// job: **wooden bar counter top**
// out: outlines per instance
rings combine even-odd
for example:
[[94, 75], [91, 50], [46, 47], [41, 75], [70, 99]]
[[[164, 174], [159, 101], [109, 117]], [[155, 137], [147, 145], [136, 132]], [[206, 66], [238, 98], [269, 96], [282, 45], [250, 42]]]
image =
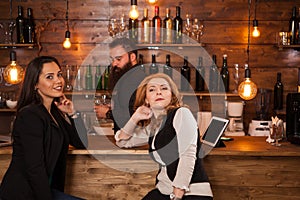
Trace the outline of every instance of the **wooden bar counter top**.
[[[278, 147], [272, 145], [266, 142], [266, 137], [241, 136], [243, 137], [232, 137], [233, 141], [224, 142], [226, 147], [214, 148], [203, 160], [207, 173], [209, 177], [214, 195], [214, 199], [218, 200], [235, 199], [276, 199], [281, 200], [300, 199], [300, 146], [292, 144], [288, 142], [281, 142], [282, 146]], [[65, 189], [67, 193], [73, 194], [87, 199], [108, 200], [136, 200], [140, 199], [155, 186], [155, 177], [158, 168], [157, 164], [152, 161], [148, 155], [147, 146], [129, 149], [122, 149], [116, 146], [112, 136], [89, 136], [89, 148], [85, 150], [74, 149], [71, 147], [69, 151], [67, 176]], [[11, 156], [12, 151], [11, 147], [0, 147], [0, 180], [1, 180], [8, 166]]]

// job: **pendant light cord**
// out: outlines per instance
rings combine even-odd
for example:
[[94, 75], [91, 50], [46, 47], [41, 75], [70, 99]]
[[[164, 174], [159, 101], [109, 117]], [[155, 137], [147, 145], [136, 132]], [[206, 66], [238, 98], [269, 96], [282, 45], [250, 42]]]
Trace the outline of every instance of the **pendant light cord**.
[[68, 18], [69, 8], [69, 2], [70, 1], [66, 0], [67, 3], [66, 16], [67, 27], [67, 31], [69, 31], [69, 25], [68, 20], [69, 22]]
[[248, 0], [248, 32], [247, 37], [248, 35], [247, 41], [248, 39], [247, 44], [247, 58], [248, 68], [249, 66], [249, 62], [250, 58], [249, 53], [250, 55], [250, 16], [251, 4], [251, 0]]

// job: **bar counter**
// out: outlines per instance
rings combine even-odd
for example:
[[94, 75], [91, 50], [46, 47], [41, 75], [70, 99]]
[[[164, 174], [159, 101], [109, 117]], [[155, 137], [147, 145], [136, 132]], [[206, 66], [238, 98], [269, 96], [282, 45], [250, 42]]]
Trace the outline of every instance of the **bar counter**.
[[[204, 158], [204, 164], [212, 186], [215, 200], [238, 199], [281, 199], [300, 199], [300, 146], [291, 144], [288, 142], [281, 142], [282, 146], [278, 147], [272, 145], [266, 142], [264, 137], [242, 136], [244, 137], [231, 137], [235, 140], [225, 142], [226, 147], [214, 148], [209, 155]], [[155, 177], [158, 167], [148, 156], [147, 146], [129, 149], [121, 149], [115, 145], [112, 136], [89, 136], [89, 148], [85, 150], [70, 148], [68, 162], [68, 166], [66, 184], [66, 192], [72, 194], [88, 199], [107, 200], [136, 200], [140, 199], [150, 190], [154, 187]], [[12, 152], [11, 147], [0, 147], [0, 178], [2, 178], [8, 166]]]

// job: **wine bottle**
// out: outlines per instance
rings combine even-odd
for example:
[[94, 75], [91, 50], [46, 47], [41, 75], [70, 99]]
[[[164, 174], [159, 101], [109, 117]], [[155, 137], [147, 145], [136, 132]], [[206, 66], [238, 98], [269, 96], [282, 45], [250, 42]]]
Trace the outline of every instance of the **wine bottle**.
[[30, 8], [28, 8], [27, 11], [27, 17], [24, 32], [24, 37], [25, 43], [33, 44], [35, 40], [35, 26], [32, 13], [32, 9]]
[[91, 67], [89, 64], [86, 68], [85, 77], [85, 89], [88, 90], [92, 90], [93, 88], [93, 79], [91, 71]]
[[156, 63], [156, 58], [155, 54], [152, 54], [152, 62], [150, 66], [149, 73], [152, 74], [158, 73], [158, 67]]
[[195, 86], [196, 91], [204, 91], [204, 84], [205, 70], [203, 66], [203, 59], [204, 58], [200, 57], [198, 59], [198, 66], [196, 68], [196, 88]]
[[298, 38], [297, 39], [297, 43], [300, 44], [300, 6], [298, 12], [297, 26], [298, 30], [297, 31]]
[[17, 43], [25, 43], [24, 36], [25, 20], [25, 18], [23, 16], [23, 10], [22, 6], [18, 6], [18, 15], [16, 19], [17, 39]]
[[181, 42], [182, 44], [182, 29], [183, 23], [182, 19], [180, 15], [180, 7], [178, 6], [176, 6], [176, 16], [173, 21], [174, 37], [174, 43], [180, 44]]
[[274, 90], [274, 110], [281, 110], [283, 107], [283, 87], [284, 87], [281, 81], [281, 73], [277, 73], [277, 82], [275, 83]]
[[134, 41], [137, 42], [138, 42], [138, 19], [135, 19], [129, 18], [129, 23], [128, 28], [129, 38]]
[[145, 72], [145, 68], [143, 60], [143, 55], [141, 54], [139, 54], [138, 64], [141, 70]]
[[108, 67], [106, 68], [103, 76], [104, 81], [103, 79], [103, 89], [105, 90], [109, 90], [110, 89], [109, 86], [110, 88], [109, 83], [109, 78], [110, 70], [110, 66], [106, 66]]
[[[227, 63], [227, 56], [225, 53], [223, 56], [223, 63], [222, 68], [220, 74], [223, 85], [224, 85], [224, 91], [227, 92], [229, 91], [229, 73]], [[223, 89], [223, 88], [219, 88], [219, 91], [222, 91]], [[221, 83], [219, 86], [222, 87]]]
[[157, 6], [155, 6], [155, 15], [152, 20], [152, 43], [161, 43], [161, 18], [159, 16], [159, 7]]
[[95, 81], [95, 86], [96, 90], [101, 90], [103, 89], [102, 85], [102, 81], [101, 66], [99, 65], [97, 66], [96, 66]]
[[218, 72], [219, 74], [217, 66], [216, 55], [213, 55], [212, 58], [212, 65], [210, 66], [210, 70], [209, 87], [209, 91], [212, 92], [217, 92], [218, 90]]
[[166, 56], [166, 64], [164, 66], [163, 72], [168, 75], [168, 76], [172, 78], [173, 74], [173, 69], [170, 63], [170, 56], [168, 53]]
[[188, 65], [188, 57], [186, 56], [184, 56], [184, 63], [182, 67], [181, 68], [181, 91], [187, 91], [189, 90], [190, 80], [190, 67]]
[[172, 33], [173, 27], [172, 29], [173, 22], [171, 17], [170, 16], [170, 9], [168, 8], [166, 8], [166, 16], [163, 21], [163, 32], [162, 30], [163, 36], [163, 43], [168, 44], [172, 43]]
[[290, 39], [290, 44], [293, 45], [297, 44], [297, 22], [296, 11], [296, 7], [293, 7], [292, 12], [292, 16], [289, 21], [289, 25]]
[[145, 43], [149, 44], [150, 42], [150, 20], [148, 18], [148, 9], [146, 8], [144, 8], [144, 15], [141, 21], [141, 34], [139, 35], [140, 39], [139, 43]]

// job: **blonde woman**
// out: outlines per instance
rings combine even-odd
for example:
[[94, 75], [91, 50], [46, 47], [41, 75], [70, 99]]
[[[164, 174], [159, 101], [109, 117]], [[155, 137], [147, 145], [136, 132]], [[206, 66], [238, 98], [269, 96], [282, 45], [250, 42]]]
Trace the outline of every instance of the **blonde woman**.
[[171, 199], [176, 200], [204, 200], [213, 199], [210, 184], [202, 164], [202, 160], [197, 156], [200, 148], [200, 142], [198, 133], [197, 122], [189, 109], [183, 106], [180, 94], [175, 83], [166, 74], [158, 73], [146, 77], [141, 83], [138, 88], [135, 102], [135, 111], [126, 125], [114, 135], [118, 146], [128, 148], [145, 144], [149, 144], [149, 153], [153, 160], [159, 164], [159, 170], [156, 179], [156, 188], [149, 192], [142, 200], [167, 200]]

